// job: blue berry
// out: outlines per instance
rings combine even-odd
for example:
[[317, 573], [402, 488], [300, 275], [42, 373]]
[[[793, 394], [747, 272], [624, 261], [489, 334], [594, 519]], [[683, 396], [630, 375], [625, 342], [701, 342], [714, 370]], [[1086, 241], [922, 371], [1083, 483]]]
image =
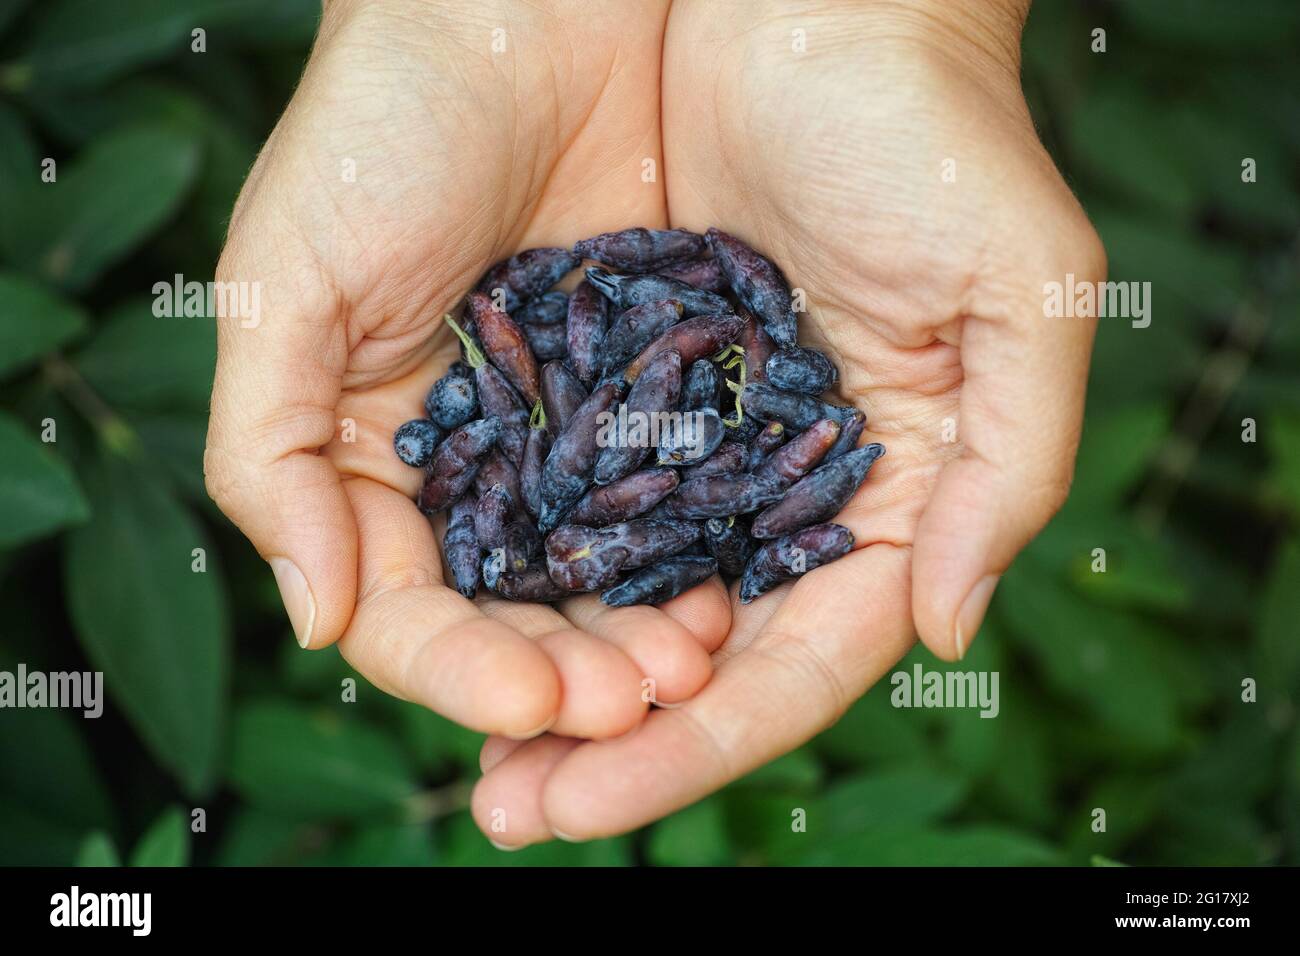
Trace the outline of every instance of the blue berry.
[[452, 430], [474, 419], [478, 411], [477, 393], [473, 376], [454, 367], [433, 385], [425, 400], [425, 410], [431, 420], [445, 430]]
[[777, 351], [768, 358], [765, 369], [768, 383], [777, 388], [819, 396], [834, 385], [838, 377], [836, 367], [825, 354], [815, 349], [794, 347]]
[[406, 422], [394, 432], [394, 447], [399, 458], [405, 463], [413, 467], [423, 467], [427, 465], [443, 436], [441, 429], [433, 422], [427, 419], [417, 419]]

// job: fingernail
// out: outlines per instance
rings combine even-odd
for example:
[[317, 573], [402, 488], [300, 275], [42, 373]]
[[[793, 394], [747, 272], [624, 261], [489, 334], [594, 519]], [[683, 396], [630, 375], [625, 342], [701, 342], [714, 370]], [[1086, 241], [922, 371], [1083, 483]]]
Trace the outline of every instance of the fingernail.
[[539, 736], [551, 728], [559, 715], [554, 715], [541, 725], [532, 731], [520, 734], [503, 734], [509, 739], [519, 741], [525, 741]]
[[524, 848], [521, 846], [515, 846], [503, 844], [489, 838], [489, 843], [498, 850], [505, 852], [515, 852]]
[[315, 620], [316, 606], [313, 595], [303, 574], [291, 560], [283, 557], [272, 557], [269, 561], [298, 642], [301, 647], [306, 648], [310, 645]]
[[578, 839], [552, 827], [551, 832], [556, 838], [562, 841], [570, 843], [575, 843], [582, 842]]
[[982, 622], [999, 579], [998, 575], [987, 575], [975, 584], [962, 604], [956, 617], [954, 641], [957, 658], [962, 659], [971, 641], [976, 634]]

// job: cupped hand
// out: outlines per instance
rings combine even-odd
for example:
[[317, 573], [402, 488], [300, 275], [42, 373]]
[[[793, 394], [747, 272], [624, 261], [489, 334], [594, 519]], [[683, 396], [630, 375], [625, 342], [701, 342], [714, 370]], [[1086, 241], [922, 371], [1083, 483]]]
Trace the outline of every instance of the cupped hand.
[[559, 244], [631, 222], [662, 223], [667, 219], [662, 183], [641, 179], [643, 157], [661, 162], [656, 92], [666, 3], [595, 9], [556, 2], [480, 4], [455, 10], [417, 0], [373, 4], [331, 0], [301, 85], [258, 159], [236, 206], [217, 279], [253, 284], [261, 312], [220, 320], [218, 363], [205, 465], [209, 492], [271, 564], [300, 644], [315, 649], [333, 644], [375, 685], [480, 731], [520, 738], [551, 730], [592, 739], [620, 735], [641, 721], [648, 707], [641, 682], [651, 677], [659, 700], [684, 700], [709, 680], [709, 655], [729, 630], [729, 607], [722, 585], [700, 588], [663, 608], [607, 609], [591, 595], [554, 607], [467, 600], [444, 584], [436, 532], [412, 502], [421, 474], [397, 461], [390, 443], [395, 426], [418, 415], [428, 387], [457, 355], [456, 341], [440, 320], [491, 262], [528, 246]]
[[833, 721], [907, 652], [917, 634], [940, 658], [958, 659], [977, 631], [999, 575], [1062, 503], [1068, 489], [1080, 427], [1093, 324], [1087, 319], [1044, 319], [1044, 282], [1102, 280], [1105, 255], [1086, 218], [1038, 141], [1017, 80], [1022, 11], [1013, 4], [746, 4], [743, 10], [703, 1], [674, 3], [665, 37], [663, 127], [672, 225], [700, 229], [715, 223], [749, 241], [780, 264], [807, 299], [800, 341], [827, 351], [841, 369], [840, 396], [867, 414], [866, 441], [883, 442], [888, 451], [839, 518], [857, 538], [853, 553], [744, 606], [738, 604], [711, 683], [681, 707], [654, 710], [636, 732], [613, 741], [581, 742], [554, 734], [523, 744], [490, 738], [473, 804], [475, 816], [496, 843], [517, 846], [551, 838], [588, 839], [626, 831], [680, 808], [810, 738]]

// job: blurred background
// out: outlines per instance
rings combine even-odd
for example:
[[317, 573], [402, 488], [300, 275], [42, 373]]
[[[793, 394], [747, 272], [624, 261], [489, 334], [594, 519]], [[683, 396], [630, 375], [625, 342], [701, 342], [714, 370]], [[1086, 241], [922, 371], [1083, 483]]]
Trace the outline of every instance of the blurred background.
[[[374, 690], [332, 651], [301, 653], [291, 636], [269, 569], [206, 499], [200, 471], [215, 342], [212, 320], [152, 315], [155, 282], [210, 279], [231, 205], [255, 153], [293, 90], [312, 37], [320, 0], [0, 0], [0, 641], [0, 670], [103, 670], [109, 701], [98, 721], [60, 710], [0, 710], [0, 864], [314, 864], [1300, 864], [1300, 283], [1300, 57], [1300, 5], [1291, 0], [1037, 1], [1025, 42], [1025, 84], [1042, 137], [1098, 226], [1110, 255], [1111, 278], [1152, 283], [1151, 326], [1101, 320], [1076, 483], [1068, 506], [1009, 572], [964, 668], [1000, 672], [1001, 712], [893, 709], [884, 683], [812, 743], [680, 814], [624, 839], [498, 854], [476, 831], [464, 807], [477, 771], [478, 736]], [[809, 833], [791, 834], [792, 808], [808, 810]], [[205, 27], [206, 53], [190, 52], [192, 26]], [[57, 162], [57, 187], [39, 180], [45, 158]], [[357, 703], [340, 701], [344, 678], [357, 678]], [[940, 665], [917, 650], [900, 667]], [[203, 808], [204, 832], [190, 832], [193, 808]], [[1106, 810], [1106, 832], [1094, 832], [1094, 807]], [[1254, 159], [1256, 182], [1242, 182], [1243, 160]], [[57, 442], [40, 440], [53, 419]]]

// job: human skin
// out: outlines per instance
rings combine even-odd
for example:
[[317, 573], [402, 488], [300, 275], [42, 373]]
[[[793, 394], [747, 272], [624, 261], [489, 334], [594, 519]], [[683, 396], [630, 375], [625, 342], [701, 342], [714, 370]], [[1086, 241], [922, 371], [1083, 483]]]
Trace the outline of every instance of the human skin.
[[[1092, 322], [1042, 318], [1043, 282], [1102, 280], [1106, 259], [1094, 232], [1037, 139], [1018, 84], [1018, 43], [1024, 12], [1015, 3], [860, 3], [486, 4], [451, 13], [417, 0], [375, 6], [334, 0], [303, 83], [254, 170], [237, 208], [218, 277], [262, 280], [265, 321], [256, 331], [223, 322], [207, 464], [212, 493], [267, 558], [289, 557], [310, 583], [316, 609], [309, 646], [332, 643], [378, 685], [489, 733], [472, 812], [495, 844], [514, 848], [559, 836], [582, 840], [624, 832], [696, 800], [826, 728], [920, 638], [944, 660], [959, 657], [976, 633], [999, 575], [1065, 499], [1080, 427]], [[864, 437], [889, 449], [839, 517], [857, 541], [851, 554], [742, 607], [714, 581], [659, 608], [603, 609], [592, 595], [550, 607], [468, 602], [444, 586], [433, 535], [410, 501], [418, 476], [395, 459], [387, 441], [455, 350], [436, 322], [490, 262], [528, 245], [556, 244], [633, 224], [726, 229], [770, 255], [807, 296], [799, 341], [826, 351], [840, 368], [839, 397], [867, 414]], [[276, 571], [300, 637], [305, 618], [288, 569]], [[654, 676], [663, 708], [644, 713], [640, 675]], [[357, 182], [339, 182], [340, 157], [357, 159]], [[507, 28], [507, 53], [491, 52], [492, 27]], [[338, 441], [339, 421], [358, 422], [356, 443]], [[551, 719], [550, 732], [524, 743], [504, 737], [530, 734]], [[654, 182], [641, 180], [645, 157], [656, 161]]]

